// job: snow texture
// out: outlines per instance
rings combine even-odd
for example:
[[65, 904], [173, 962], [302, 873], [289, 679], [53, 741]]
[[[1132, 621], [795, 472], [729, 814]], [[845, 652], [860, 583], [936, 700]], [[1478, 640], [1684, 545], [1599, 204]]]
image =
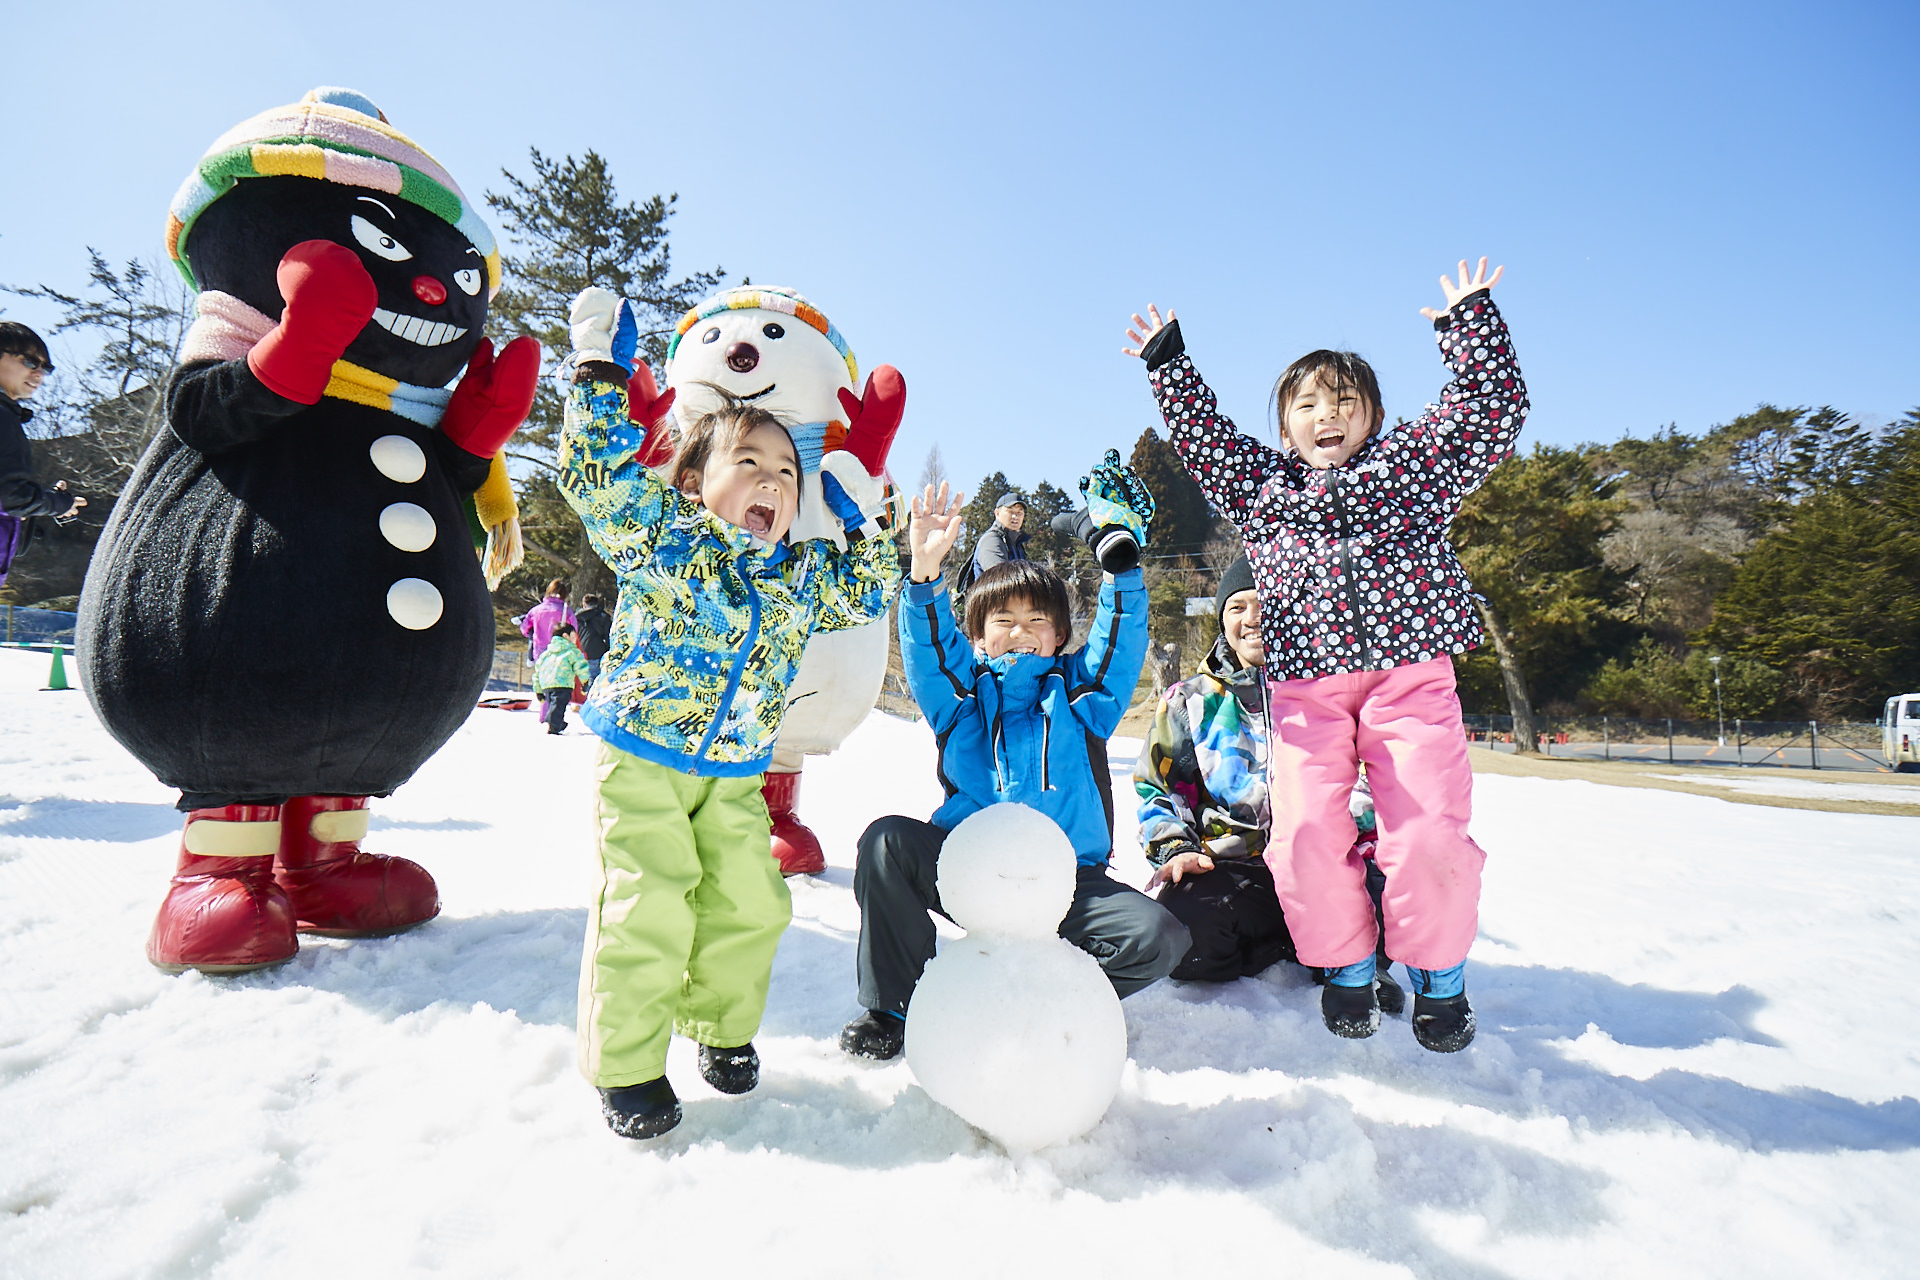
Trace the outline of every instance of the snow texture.
[[1127, 1032], [1119, 1001], [1096, 961], [1054, 932], [1073, 900], [1076, 860], [1069, 839], [1050, 818], [1024, 805], [1009, 803], [984, 808], [956, 826], [943, 846], [937, 870], [941, 903], [968, 934], [929, 961], [912, 999], [904, 1052], [917, 1083], [934, 1099], [1014, 1152], [1025, 1153], [1078, 1137], [1097, 1125], [1118, 1091], [1127, 1056]]
[[[837, 1028], [856, 1014], [851, 853], [864, 825], [883, 811], [927, 816], [941, 800], [927, 728], [874, 715], [836, 755], [810, 762], [803, 809], [833, 863], [822, 877], [794, 882], [795, 914], [774, 970], [758, 1091], [724, 1098], [700, 1081], [691, 1045], [676, 1041], [667, 1069], [687, 1108], [682, 1126], [651, 1144], [614, 1138], [572, 1062], [575, 994], [591, 869], [591, 737], [546, 737], [534, 715], [481, 710], [399, 793], [374, 805], [372, 848], [417, 858], [439, 878], [445, 913], [405, 936], [367, 941], [308, 940], [289, 966], [241, 978], [166, 977], [141, 952], [178, 845], [173, 799], [101, 730], [80, 693], [44, 693], [45, 655], [0, 651], [0, 1271], [8, 1280], [385, 1277], [624, 1277], [727, 1272], [773, 1277], [1204, 1276], [1417, 1277], [1887, 1277], [1913, 1275], [1912, 1224], [1920, 1219], [1920, 1052], [1906, 983], [1920, 968], [1920, 818], [1767, 809], [1675, 792], [1498, 776], [1477, 779], [1475, 836], [1488, 851], [1481, 929], [1468, 970], [1479, 1038], [1460, 1055], [1427, 1054], [1394, 1017], [1370, 1041], [1340, 1041], [1320, 1027], [1316, 990], [1294, 966], [1219, 986], [1160, 984], [1123, 1002], [1131, 1055], [1113, 1108], [1084, 1139], [1013, 1157], [926, 1097], [903, 1062], [859, 1063], [836, 1049]], [[1115, 874], [1142, 885], [1149, 870], [1123, 825]], [[1137, 742], [1115, 740], [1111, 755], [1121, 799]]]

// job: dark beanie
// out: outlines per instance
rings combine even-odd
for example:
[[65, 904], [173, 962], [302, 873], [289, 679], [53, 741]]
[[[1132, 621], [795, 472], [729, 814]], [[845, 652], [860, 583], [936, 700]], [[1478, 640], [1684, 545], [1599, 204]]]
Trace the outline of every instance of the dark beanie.
[[1226, 604], [1233, 595], [1256, 588], [1248, 558], [1243, 556], [1235, 560], [1223, 573], [1215, 600], [1214, 609], [1216, 624], [1221, 624]]

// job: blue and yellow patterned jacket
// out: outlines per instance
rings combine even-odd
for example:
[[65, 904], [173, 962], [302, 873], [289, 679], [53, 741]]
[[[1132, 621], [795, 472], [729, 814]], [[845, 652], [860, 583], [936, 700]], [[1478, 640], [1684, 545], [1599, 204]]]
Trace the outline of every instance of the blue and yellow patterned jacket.
[[678, 492], [635, 458], [644, 434], [627, 416], [627, 390], [621, 384], [589, 380], [571, 387], [560, 446], [560, 488], [620, 585], [608, 652], [580, 714], [602, 740], [643, 759], [698, 776], [747, 776], [765, 771], [786, 710], [786, 693], [810, 633], [825, 620], [851, 627], [884, 617], [901, 578], [897, 551], [890, 537], [867, 539], [842, 552], [830, 541], [766, 545]]

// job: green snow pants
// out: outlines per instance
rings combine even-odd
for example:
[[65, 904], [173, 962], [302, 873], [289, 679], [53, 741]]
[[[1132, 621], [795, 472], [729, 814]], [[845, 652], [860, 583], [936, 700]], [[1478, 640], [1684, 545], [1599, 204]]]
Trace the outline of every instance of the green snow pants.
[[770, 822], [758, 776], [719, 778], [688, 775], [602, 744], [597, 765], [601, 876], [598, 897], [589, 913], [580, 984], [578, 1035], [581, 1072], [598, 1088], [617, 1088], [662, 1077], [672, 1031], [713, 1047], [737, 1047], [752, 1041], [763, 1016], [775, 951], [791, 915], [791, 899], [770, 847]]

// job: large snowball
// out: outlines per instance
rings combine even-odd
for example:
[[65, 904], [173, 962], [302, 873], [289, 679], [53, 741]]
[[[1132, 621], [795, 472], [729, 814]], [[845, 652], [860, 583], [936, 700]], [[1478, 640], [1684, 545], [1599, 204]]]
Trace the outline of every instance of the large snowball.
[[1014, 1152], [1027, 1152], [1079, 1136], [1098, 1124], [1117, 1092], [1126, 1059], [1126, 1028], [1117, 995], [1094, 959], [1065, 940], [972, 936], [946, 945], [927, 966], [913, 996], [906, 1028], [905, 1057], [917, 1081], [931, 1097]]
[[970, 934], [981, 932], [1038, 939], [1052, 938], [1072, 901], [1077, 861], [1068, 837], [1056, 823], [1036, 810], [1018, 803], [1002, 803], [980, 810], [956, 826], [945, 840], [937, 868], [937, 889], [945, 912]]

